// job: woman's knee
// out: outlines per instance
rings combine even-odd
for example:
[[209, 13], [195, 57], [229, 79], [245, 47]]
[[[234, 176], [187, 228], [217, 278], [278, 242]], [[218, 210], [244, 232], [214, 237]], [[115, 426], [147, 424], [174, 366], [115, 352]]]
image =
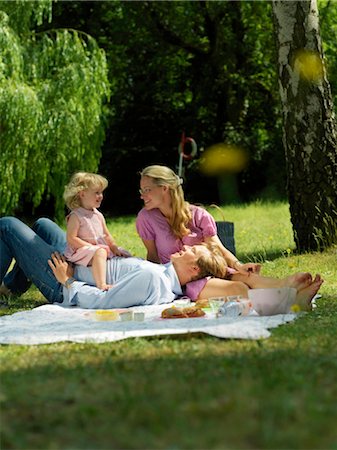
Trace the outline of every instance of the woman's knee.
[[234, 292], [234, 295], [240, 295], [244, 298], [248, 298], [248, 288], [246, 284], [242, 282], [238, 281], [233, 281], [233, 283], [231, 287]]

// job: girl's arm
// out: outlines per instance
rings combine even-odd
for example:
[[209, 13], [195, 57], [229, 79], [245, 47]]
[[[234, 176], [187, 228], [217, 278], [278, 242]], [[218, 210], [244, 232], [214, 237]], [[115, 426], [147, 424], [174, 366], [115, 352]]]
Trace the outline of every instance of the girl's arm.
[[103, 224], [104, 236], [105, 234], [104, 239], [108, 245], [114, 255], [119, 256], [125, 256], [125, 252], [123, 252], [123, 250], [119, 248], [108, 229], [104, 220]]
[[80, 222], [78, 218], [75, 214], [71, 214], [68, 220], [67, 225], [67, 230], [66, 234], [67, 240], [68, 245], [74, 249], [77, 249], [85, 246], [92, 245], [78, 237], [78, 233], [80, 225]]
[[261, 264], [251, 263], [243, 264], [225, 247], [223, 245], [217, 235], [209, 237], [205, 237], [204, 240], [207, 243], [211, 242], [218, 245], [222, 251], [224, 257], [229, 267], [234, 269], [241, 273], [253, 272], [254, 273], [259, 273], [261, 268]]
[[160, 262], [156, 246], [154, 240], [148, 240], [142, 239], [143, 243], [147, 250], [147, 260], [156, 263], [160, 263]]

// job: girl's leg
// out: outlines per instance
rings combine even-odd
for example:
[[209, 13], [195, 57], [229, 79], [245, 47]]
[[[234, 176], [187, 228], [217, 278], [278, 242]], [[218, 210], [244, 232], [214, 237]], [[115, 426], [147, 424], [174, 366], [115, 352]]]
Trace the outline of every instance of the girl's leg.
[[[32, 226], [33, 231], [47, 243], [53, 247], [54, 251], [58, 251], [61, 255], [64, 251], [66, 244], [66, 239], [65, 232], [54, 222], [46, 218], [40, 218]], [[3, 283], [7, 289], [13, 294], [20, 295], [28, 290], [31, 285], [31, 282], [17, 263], [16, 262], [13, 268], [9, 273], [7, 273], [3, 279]]]
[[233, 281], [214, 278], [210, 278], [200, 293], [197, 299], [206, 299], [212, 297], [224, 296], [235, 295], [240, 295], [244, 298], [248, 298], [248, 288], [246, 284], [242, 282], [238, 281]]
[[17, 264], [24, 274], [26, 278], [30, 279], [50, 302], [63, 302], [62, 286], [57, 282], [47, 262], [55, 248], [48, 244], [36, 234], [33, 230], [16, 218], [10, 217], [5, 217], [0, 219], [0, 276], [2, 281], [10, 265], [13, 258], [15, 259]]
[[99, 248], [95, 253], [92, 259], [92, 269], [93, 277], [98, 288], [103, 290], [107, 290], [113, 286], [106, 284], [106, 271], [107, 251], [103, 248]]

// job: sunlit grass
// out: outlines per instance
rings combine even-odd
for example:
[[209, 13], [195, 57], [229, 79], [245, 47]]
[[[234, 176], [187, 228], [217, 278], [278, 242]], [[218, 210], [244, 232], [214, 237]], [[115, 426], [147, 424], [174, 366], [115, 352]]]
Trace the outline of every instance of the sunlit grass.
[[216, 220], [225, 220], [230, 222], [234, 222], [236, 249], [238, 257], [244, 260], [253, 260], [263, 261], [272, 255], [280, 255], [291, 253], [295, 247], [290, 219], [289, 205], [284, 202], [258, 202], [235, 206], [222, 207], [223, 215], [215, 208], [208, 208]]
[[[64, 343], [36, 346], [0, 346], [1, 382], [1, 448], [10, 449], [186, 449], [336, 449], [337, 391], [336, 377], [337, 369], [336, 337], [337, 333], [337, 248], [332, 248], [322, 253], [295, 255], [288, 208], [285, 203], [256, 203], [249, 205], [223, 208], [225, 220], [234, 222], [237, 253], [240, 259], [247, 260], [254, 256], [263, 263], [263, 274], [283, 277], [291, 272], [308, 270], [321, 273], [325, 280], [316, 309], [291, 323], [273, 330], [270, 339], [253, 341], [217, 339], [203, 334], [132, 339], [107, 344], [86, 344]], [[107, 222], [110, 230], [118, 243], [139, 256], [145, 256], [144, 248], [135, 231], [134, 216]], [[12, 300], [10, 308], [1, 312], [8, 313], [35, 306], [45, 301], [32, 287], [22, 298]], [[222, 220], [222, 214], [211, 208], [216, 220]]]

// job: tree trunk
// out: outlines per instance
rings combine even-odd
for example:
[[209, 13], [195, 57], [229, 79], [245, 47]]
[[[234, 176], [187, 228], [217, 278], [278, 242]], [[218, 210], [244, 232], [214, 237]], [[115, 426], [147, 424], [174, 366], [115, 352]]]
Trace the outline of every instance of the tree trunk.
[[277, 0], [272, 2], [278, 53], [279, 88], [283, 109], [283, 137], [287, 166], [288, 180], [287, 184], [291, 217], [296, 245], [298, 251], [321, 250], [337, 241], [337, 147], [336, 126], [331, 91], [324, 65], [316, 0], [292, 1], [281, 1]]

